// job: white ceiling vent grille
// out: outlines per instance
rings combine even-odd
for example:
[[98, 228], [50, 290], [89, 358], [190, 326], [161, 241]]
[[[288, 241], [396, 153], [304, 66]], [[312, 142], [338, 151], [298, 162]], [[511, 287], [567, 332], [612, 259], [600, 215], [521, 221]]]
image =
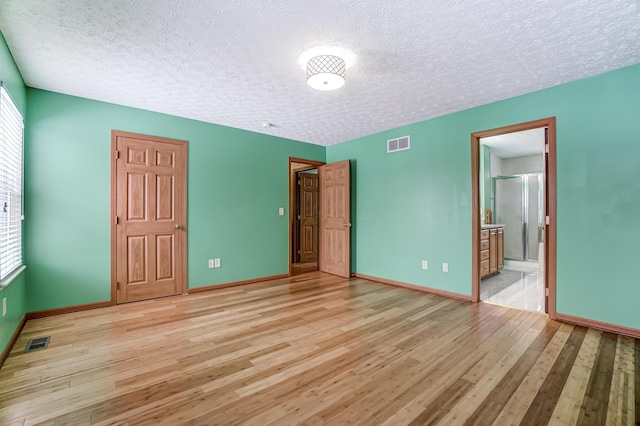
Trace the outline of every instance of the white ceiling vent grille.
[[399, 138], [387, 140], [387, 153], [411, 149], [410, 148], [410, 136], [404, 136]]

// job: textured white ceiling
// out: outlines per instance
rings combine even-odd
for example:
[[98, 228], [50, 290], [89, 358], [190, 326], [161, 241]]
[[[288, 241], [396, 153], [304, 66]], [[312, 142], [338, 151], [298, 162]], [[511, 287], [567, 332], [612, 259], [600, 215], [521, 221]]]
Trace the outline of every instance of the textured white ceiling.
[[[310, 1], [290, 0], [250, 1], [228, 0], [0, 0], [0, 27], [28, 86], [325, 145], [328, 145], [571, 81], [640, 62], [640, 9], [638, 0], [507, 0], [496, 2], [461, 0], [334, 0]], [[321, 45], [337, 46], [351, 53], [355, 61], [348, 70], [346, 86], [335, 92], [319, 92], [308, 87], [297, 58], [308, 49]], [[265, 121], [276, 125], [270, 128], [261, 126]]]
[[545, 128], [534, 129], [495, 136], [483, 138], [479, 139], [481, 144], [489, 146], [491, 153], [496, 155], [501, 158], [510, 158], [537, 154], [542, 155], [544, 149], [545, 139]]

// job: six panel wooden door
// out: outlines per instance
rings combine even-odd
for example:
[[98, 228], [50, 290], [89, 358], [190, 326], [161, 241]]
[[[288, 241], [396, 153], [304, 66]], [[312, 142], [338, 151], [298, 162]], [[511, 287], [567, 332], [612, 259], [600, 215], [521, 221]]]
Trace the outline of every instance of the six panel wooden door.
[[349, 159], [341, 162], [319, 166], [320, 224], [319, 241], [320, 245], [319, 260], [319, 270], [328, 273], [345, 277], [350, 277], [350, 233], [351, 229], [350, 214], [350, 164]]
[[304, 263], [309, 262], [316, 262], [318, 259], [318, 228], [319, 222], [318, 217], [319, 207], [318, 203], [319, 199], [318, 180], [318, 175], [309, 173], [300, 173], [300, 237], [300, 262]]
[[185, 232], [186, 208], [186, 142], [120, 132], [114, 132], [116, 155], [115, 173], [116, 231], [115, 253], [116, 301], [122, 303], [179, 294], [185, 292], [186, 274], [186, 237]]

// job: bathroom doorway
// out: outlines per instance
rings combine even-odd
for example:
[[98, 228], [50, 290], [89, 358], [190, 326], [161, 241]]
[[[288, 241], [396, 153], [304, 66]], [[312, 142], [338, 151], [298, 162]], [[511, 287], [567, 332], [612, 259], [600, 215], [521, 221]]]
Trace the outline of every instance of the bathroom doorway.
[[[555, 230], [546, 223], [555, 219], [555, 122], [553, 118], [472, 134], [472, 156], [475, 166], [474, 192], [475, 210], [473, 227], [474, 231], [474, 276], [473, 299], [511, 307], [548, 313], [550, 317], [555, 316]], [[488, 269], [484, 263], [499, 266]], [[549, 243], [550, 234], [553, 238], [553, 247]], [[553, 266], [550, 271], [549, 264], [551, 259]], [[491, 238], [485, 238], [491, 232]]]

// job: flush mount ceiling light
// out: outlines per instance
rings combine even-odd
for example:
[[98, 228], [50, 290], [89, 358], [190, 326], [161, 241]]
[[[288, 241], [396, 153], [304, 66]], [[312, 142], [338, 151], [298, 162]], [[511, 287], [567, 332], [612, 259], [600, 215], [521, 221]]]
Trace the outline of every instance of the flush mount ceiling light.
[[318, 90], [326, 91], [338, 89], [345, 84], [345, 79], [346, 65], [343, 59], [334, 55], [319, 55], [308, 60], [306, 70], [307, 80], [307, 84], [311, 87]]

